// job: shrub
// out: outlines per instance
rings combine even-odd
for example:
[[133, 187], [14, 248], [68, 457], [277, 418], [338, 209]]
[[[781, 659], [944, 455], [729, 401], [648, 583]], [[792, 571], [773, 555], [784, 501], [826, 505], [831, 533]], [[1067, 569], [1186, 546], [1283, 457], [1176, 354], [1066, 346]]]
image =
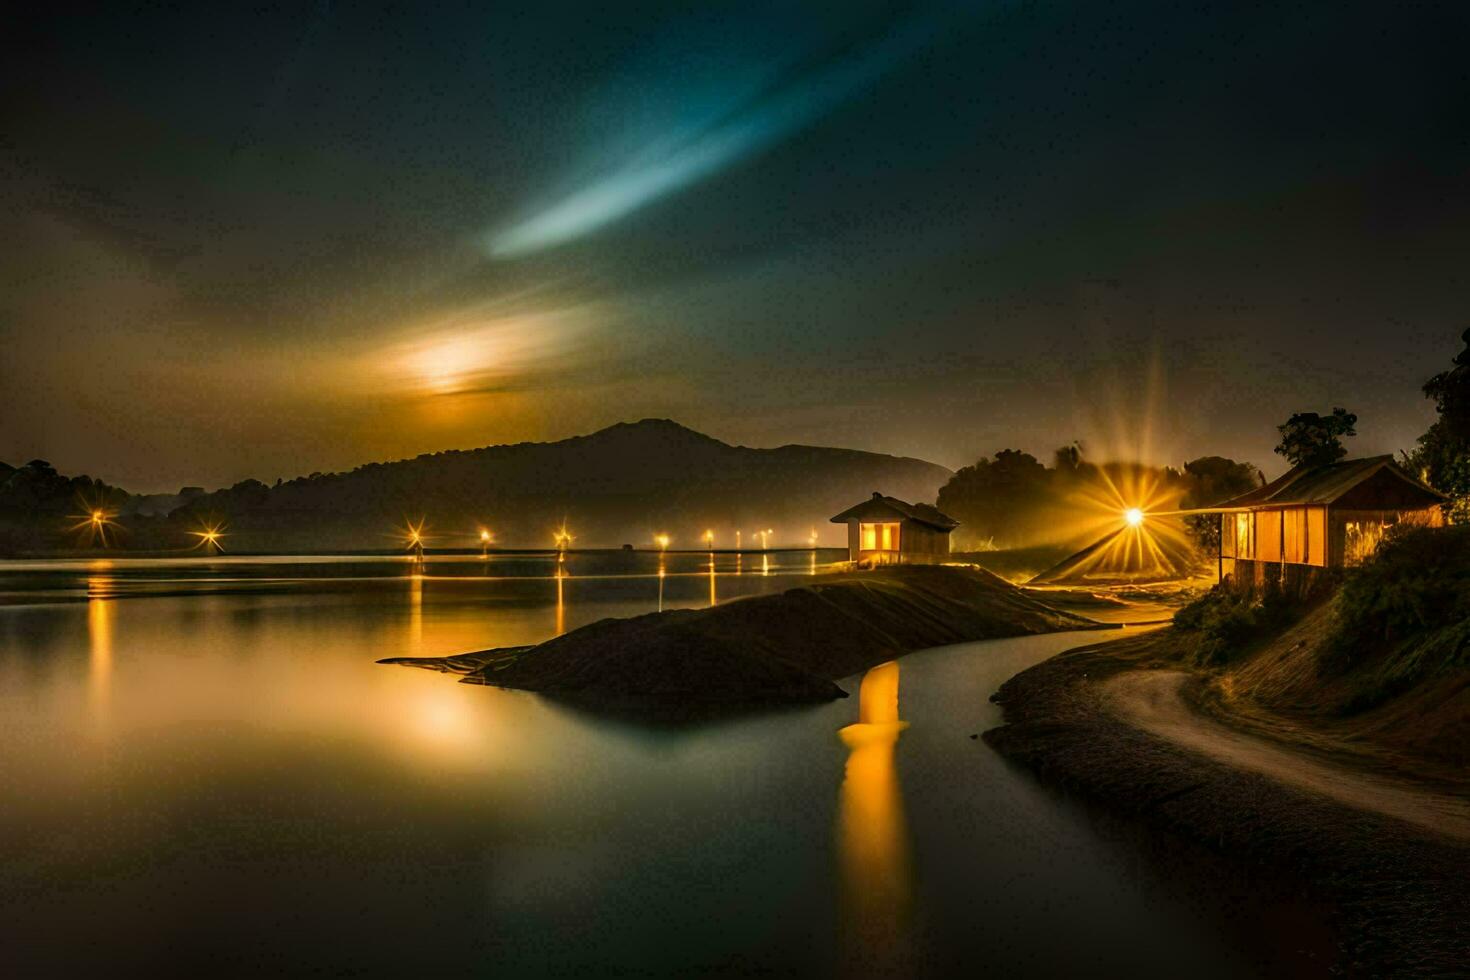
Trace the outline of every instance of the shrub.
[[1174, 626], [1192, 639], [1195, 661], [1206, 666], [1221, 666], [1236, 659], [1262, 636], [1287, 625], [1298, 614], [1298, 607], [1276, 588], [1261, 592], [1243, 591], [1217, 586], [1199, 599], [1180, 610], [1174, 618]]
[[[1374, 649], [1398, 645], [1470, 621], [1470, 526], [1459, 525], [1441, 528], [1404, 527], [1391, 530], [1371, 560], [1348, 574], [1340, 594], [1333, 646], [1352, 661]], [[1450, 631], [1459, 636], [1463, 629]]]

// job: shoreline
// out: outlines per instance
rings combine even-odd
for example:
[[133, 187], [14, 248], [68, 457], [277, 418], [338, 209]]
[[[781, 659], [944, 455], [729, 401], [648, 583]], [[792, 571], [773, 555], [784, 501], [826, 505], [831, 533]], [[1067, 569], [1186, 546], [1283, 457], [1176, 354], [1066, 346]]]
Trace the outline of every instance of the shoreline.
[[443, 657], [391, 657], [377, 662], [460, 674], [460, 682], [532, 691], [619, 713], [698, 714], [766, 705], [823, 702], [849, 696], [836, 682], [909, 652], [961, 642], [1078, 629], [1117, 628], [1046, 604], [988, 571], [968, 566], [911, 565], [833, 574], [781, 592], [743, 597], [707, 608], [673, 610], [594, 622], [534, 646], [491, 649]]
[[1102, 683], [1126, 672], [1149, 668], [1152, 632], [1070, 650], [1010, 678], [991, 698], [1004, 709], [1005, 725], [983, 733], [985, 742], [1007, 759], [1034, 772], [1043, 783], [1091, 799], [1124, 816], [1180, 834], [1234, 860], [1276, 868], [1298, 880], [1328, 907], [1340, 956], [1338, 968], [1349, 973], [1408, 975], [1453, 975], [1470, 959], [1470, 884], [1464, 872], [1470, 865], [1470, 845], [1291, 786], [1258, 772], [1236, 768], [1130, 725], [1108, 709]]

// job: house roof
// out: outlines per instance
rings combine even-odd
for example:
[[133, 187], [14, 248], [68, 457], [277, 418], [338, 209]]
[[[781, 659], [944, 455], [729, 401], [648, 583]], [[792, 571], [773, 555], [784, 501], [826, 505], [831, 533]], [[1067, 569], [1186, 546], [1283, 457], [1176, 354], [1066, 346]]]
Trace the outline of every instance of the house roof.
[[1436, 501], [1445, 501], [1447, 497], [1413, 477], [1394, 462], [1391, 454], [1354, 460], [1349, 460], [1313, 467], [1298, 466], [1270, 483], [1204, 510], [1212, 511], [1248, 509], [1269, 506], [1330, 504], [1369, 479], [1385, 471]]
[[830, 518], [832, 523], [846, 523], [852, 520], [871, 520], [896, 517], [917, 522], [942, 531], [949, 531], [958, 526], [959, 522], [947, 516], [934, 507], [926, 504], [912, 504], [874, 491], [869, 500], [864, 501]]

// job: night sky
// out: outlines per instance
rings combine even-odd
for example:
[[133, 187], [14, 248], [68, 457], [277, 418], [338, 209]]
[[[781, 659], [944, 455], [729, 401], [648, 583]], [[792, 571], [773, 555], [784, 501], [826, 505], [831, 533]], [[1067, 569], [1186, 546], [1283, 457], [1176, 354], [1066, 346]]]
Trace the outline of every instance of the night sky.
[[1450, 361], [1470, 314], [1470, 5], [1173, 3], [758, 4], [635, 3], [364, 7], [175, 5], [7, 20], [0, 109], [0, 461], [37, 457], [141, 491], [301, 474], [442, 449], [565, 437], [642, 416], [670, 417], [732, 443], [837, 445], [919, 456], [956, 468], [1006, 446], [1044, 454], [1077, 437], [1097, 456], [1141, 455], [1159, 463], [1219, 452], [1280, 471], [1273, 427], [1293, 411], [1349, 407], [1361, 417], [1354, 455], [1409, 447], [1432, 417], [1418, 386]]

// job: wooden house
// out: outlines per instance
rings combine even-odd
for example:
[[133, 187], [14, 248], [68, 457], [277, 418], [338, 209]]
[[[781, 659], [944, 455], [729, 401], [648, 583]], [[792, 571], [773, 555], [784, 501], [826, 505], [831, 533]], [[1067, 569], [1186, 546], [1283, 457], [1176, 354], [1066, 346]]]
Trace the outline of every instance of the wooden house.
[[1387, 455], [1311, 467], [1297, 467], [1266, 485], [1207, 509], [1220, 514], [1221, 530], [1218, 558], [1220, 580], [1243, 585], [1260, 585], [1270, 577], [1291, 585], [1310, 585], [1316, 570], [1356, 565], [1371, 555], [1387, 529], [1399, 524], [1442, 525], [1442, 505], [1448, 498], [1408, 474]]
[[950, 551], [950, 534], [959, 523], [927, 504], [913, 504], [874, 492], [870, 498], [832, 517], [830, 522], [848, 525], [850, 560], [877, 563], [934, 563], [946, 560]]

